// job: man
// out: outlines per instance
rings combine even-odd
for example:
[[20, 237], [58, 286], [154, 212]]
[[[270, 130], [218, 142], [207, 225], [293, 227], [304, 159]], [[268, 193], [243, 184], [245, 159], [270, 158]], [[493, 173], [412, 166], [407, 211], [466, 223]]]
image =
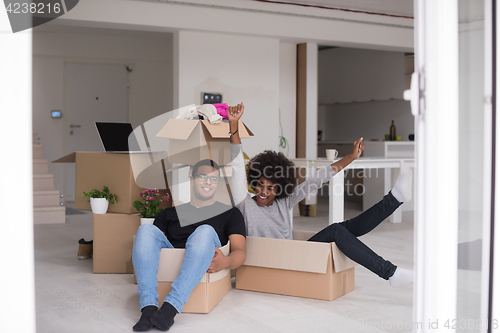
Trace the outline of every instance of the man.
[[[134, 327], [134, 331], [148, 331], [154, 327], [166, 332], [173, 324], [175, 315], [181, 312], [191, 293], [198, 283], [205, 272], [212, 273], [225, 269], [234, 269], [238, 267], [244, 262], [246, 254], [245, 247], [245, 226], [243, 216], [237, 208], [231, 207], [215, 201], [214, 197], [220, 178], [219, 167], [214, 161], [206, 159], [199, 162], [193, 166], [190, 180], [192, 197], [189, 203], [165, 209], [157, 216], [153, 225], [149, 224], [142, 224], [136, 234], [133, 250], [133, 262], [137, 280], [142, 315]], [[157, 276], [160, 252], [161, 248], [185, 248], [185, 254], [179, 274], [172, 284], [172, 289], [161, 308], [158, 310]], [[226, 257], [218, 247], [224, 246], [230, 240], [230, 254]]]

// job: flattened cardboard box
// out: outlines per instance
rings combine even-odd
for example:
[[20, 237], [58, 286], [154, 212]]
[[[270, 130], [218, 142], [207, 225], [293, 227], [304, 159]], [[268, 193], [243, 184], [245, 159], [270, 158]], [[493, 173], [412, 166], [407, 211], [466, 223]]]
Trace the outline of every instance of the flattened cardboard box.
[[[137, 185], [134, 176], [132, 163], [137, 166], [143, 171], [137, 178], [140, 183], [150, 184], [149, 188], [166, 188], [166, 183], [162, 167], [161, 158], [166, 157], [166, 153], [160, 154], [129, 154], [98, 152], [75, 152], [51, 162], [54, 163], [75, 163], [75, 209], [90, 210], [90, 204], [87, 198], [83, 196], [83, 191], [88, 192], [95, 188], [101, 190], [104, 185], [108, 187], [111, 193], [116, 194], [119, 200], [117, 205], [110, 204], [108, 208], [108, 212], [132, 214], [137, 212], [132, 203], [136, 200], [142, 200], [139, 193], [145, 189]], [[170, 201], [162, 203], [162, 207], [170, 207]], [[164, 195], [168, 192], [161, 189], [160, 194]], [[157, 183], [157, 179], [161, 179], [161, 183]]]
[[354, 268], [357, 264], [345, 256], [334, 243], [306, 242], [315, 233], [311, 232], [293, 230], [294, 240], [290, 240], [254, 237], [246, 237], [246, 249], [247, 255], [244, 264], [236, 270], [236, 289], [240, 289], [286, 295], [328, 300], [332, 300], [354, 290]]
[[[183, 313], [209, 313], [231, 289], [231, 275], [229, 269], [225, 269], [215, 273], [205, 273], [201, 279], [199, 284], [193, 289], [188, 301], [184, 306]], [[159, 305], [163, 304], [164, 298], [168, 295], [171, 290], [171, 284], [178, 276], [184, 256], [185, 249], [162, 249], [160, 255], [160, 260], [157, 277], [158, 285], [157, 291], [159, 295], [158, 301]], [[229, 243], [219, 249], [227, 256], [229, 254], [230, 244]]]
[[[189, 165], [193, 165], [199, 161], [205, 159], [211, 159], [220, 165], [228, 165], [230, 162], [229, 139], [229, 124], [225, 122], [221, 122], [216, 124], [212, 124], [207, 120], [169, 119], [166, 125], [160, 131], [157, 135], [158, 137], [169, 138], [168, 161], [171, 163], [179, 163]], [[254, 135], [243, 122], [239, 121], [238, 131], [241, 138], [247, 138]]]
[[133, 237], [136, 233], [140, 225], [140, 219], [139, 215], [108, 213], [104, 214], [93, 214], [93, 273], [133, 273], [133, 269], [131, 261], [133, 242]]

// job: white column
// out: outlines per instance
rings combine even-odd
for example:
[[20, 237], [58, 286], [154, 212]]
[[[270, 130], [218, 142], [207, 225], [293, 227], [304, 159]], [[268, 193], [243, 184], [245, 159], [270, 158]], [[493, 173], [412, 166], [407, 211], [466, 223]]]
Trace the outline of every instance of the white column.
[[0, 293], [4, 302], [0, 316], [2, 324], [2, 332], [36, 332], [35, 315], [34, 257], [33, 238], [33, 196], [32, 183], [33, 177], [32, 162], [32, 39], [31, 30], [13, 34], [6, 11], [0, 9], [0, 44], [2, 48], [0, 55], [0, 107], [3, 125], [0, 134], [2, 145], [2, 163], [0, 163], [0, 172], [2, 176], [2, 191], [0, 191], [0, 201], [4, 206], [2, 214], [2, 232], [4, 236], [0, 244], [3, 272], [0, 277]]
[[[178, 109], [187, 105], [194, 104], [194, 101], [185, 105], [180, 105], [180, 88], [181, 82], [180, 73], [180, 69], [182, 58], [180, 54], [180, 32], [174, 32], [173, 43], [173, 104], [175, 111], [173, 117], [177, 117], [179, 113]], [[191, 201], [190, 200], [189, 168], [188, 167], [172, 171], [171, 182], [169, 185], [172, 196], [172, 200], [184, 203]], [[174, 162], [173, 166], [175, 167], [180, 166]]]
[[317, 159], [317, 133], [318, 95], [318, 45], [315, 43], [307, 43], [306, 50], [306, 95], [306, 159]]

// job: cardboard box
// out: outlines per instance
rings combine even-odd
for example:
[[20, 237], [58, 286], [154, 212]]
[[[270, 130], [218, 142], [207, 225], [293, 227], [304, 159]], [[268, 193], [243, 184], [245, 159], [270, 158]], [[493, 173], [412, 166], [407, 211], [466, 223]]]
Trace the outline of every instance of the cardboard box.
[[[168, 189], [159, 191], [163, 195], [169, 192], [161, 158], [166, 157], [166, 153], [160, 154], [136, 154], [96, 152], [74, 152], [52, 162], [53, 163], [75, 163], [75, 209], [86, 210], [90, 210], [90, 206], [89, 199], [83, 196], [83, 191], [88, 192], [95, 188], [101, 190], [104, 185], [108, 187], [111, 193], [116, 194], [119, 200], [116, 206], [111, 204], [109, 205], [108, 212], [133, 214], [138, 212], [132, 205], [133, 200], [142, 200], [139, 194], [143, 190], [149, 188], [166, 188]], [[170, 201], [162, 203], [162, 207], [170, 207]], [[134, 168], [137, 176], [134, 177]], [[138, 183], [143, 186], [139, 187]]]
[[[207, 120], [169, 119], [165, 126], [161, 129], [156, 136], [169, 139], [168, 159], [169, 163], [178, 163], [192, 165], [203, 159], [211, 159], [220, 165], [228, 165], [230, 162], [229, 139], [229, 124], [225, 122], [221, 122], [216, 124], [212, 124]], [[247, 138], [254, 135], [240, 120], [238, 130], [240, 138]]]
[[133, 238], [137, 231], [140, 225], [140, 219], [139, 215], [107, 213], [108, 214], [93, 214], [93, 273], [133, 273], [133, 269], [131, 260], [133, 244]]
[[[184, 306], [183, 313], [209, 313], [229, 291], [231, 288], [231, 275], [229, 269], [225, 269], [215, 273], [205, 273], [201, 279], [199, 284], [193, 289], [188, 301]], [[160, 255], [160, 260], [157, 277], [158, 285], [157, 291], [159, 295], [158, 303], [160, 307], [171, 290], [171, 284], [178, 276], [184, 256], [185, 249], [162, 249]], [[220, 248], [225, 255], [229, 255], [230, 246], [229, 241], [226, 245]]]
[[300, 231], [293, 230], [294, 240], [289, 240], [254, 237], [246, 237], [246, 249], [247, 255], [244, 264], [236, 270], [236, 289], [256, 291], [326, 300], [332, 300], [354, 290], [354, 268], [357, 264], [345, 256], [334, 243], [305, 242], [314, 232]]

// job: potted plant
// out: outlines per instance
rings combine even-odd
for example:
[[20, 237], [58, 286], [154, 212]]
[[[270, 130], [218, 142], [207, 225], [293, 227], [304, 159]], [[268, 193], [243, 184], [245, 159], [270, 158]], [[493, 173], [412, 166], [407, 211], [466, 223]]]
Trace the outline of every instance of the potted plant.
[[154, 220], [159, 213], [164, 209], [162, 207], [160, 210], [159, 206], [161, 202], [170, 200], [168, 192], [165, 196], [161, 197], [158, 189], [155, 188], [151, 189], [147, 189], [139, 193], [144, 200], [144, 202], [137, 200], [132, 203], [135, 209], [140, 212], [141, 224], [148, 223], [153, 224]]
[[107, 211], [110, 202], [111, 203], [117, 205], [118, 200], [117, 195], [110, 193], [108, 186], [103, 186], [102, 190], [93, 189], [89, 192], [83, 192], [84, 196], [89, 198], [90, 203], [93, 214], [105, 214]]

